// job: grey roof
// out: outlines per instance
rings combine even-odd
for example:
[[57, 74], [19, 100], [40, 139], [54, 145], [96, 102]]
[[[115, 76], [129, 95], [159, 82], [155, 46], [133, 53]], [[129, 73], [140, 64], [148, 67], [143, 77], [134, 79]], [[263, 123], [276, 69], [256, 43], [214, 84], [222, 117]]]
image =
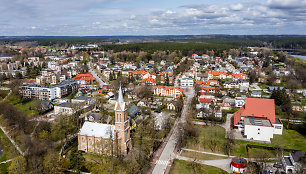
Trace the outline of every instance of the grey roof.
[[73, 100], [82, 100], [86, 101], [90, 100], [90, 97], [82, 96], [78, 96], [80, 97], [73, 98]]
[[275, 124], [282, 124], [279, 118], [275, 118]]
[[88, 113], [86, 116], [86, 118], [88, 121], [91, 116], [94, 120], [94, 122], [99, 122], [100, 119], [102, 115], [101, 113]]
[[293, 166], [293, 165], [289, 157], [284, 157], [284, 160], [287, 166]]
[[139, 108], [135, 105], [134, 105], [130, 107], [128, 111], [128, 114], [133, 117], [134, 117], [138, 114], [139, 110]]
[[81, 129], [80, 130], [79, 134], [82, 135], [92, 136], [96, 137], [100, 137], [105, 139], [109, 139], [110, 138], [114, 139], [114, 135], [115, 127], [114, 125], [91, 122], [87, 122], [87, 120], [83, 125]]
[[294, 162], [299, 162], [303, 156], [304, 158], [306, 154], [306, 151], [292, 151], [291, 153], [292, 159], [293, 157]]
[[270, 121], [267, 119], [251, 118], [246, 117], [245, 120], [245, 124], [248, 125], [261, 126], [270, 127], [272, 126]]
[[252, 91], [251, 94], [256, 95], [261, 95], [262, 92], [260, 91]]

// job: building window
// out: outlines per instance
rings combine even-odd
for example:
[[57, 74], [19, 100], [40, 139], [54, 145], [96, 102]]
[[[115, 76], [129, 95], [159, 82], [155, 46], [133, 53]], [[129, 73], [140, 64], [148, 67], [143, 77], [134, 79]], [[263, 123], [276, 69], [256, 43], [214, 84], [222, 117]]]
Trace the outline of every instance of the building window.
[[90, 137], [89, 142], [89, 146], [92, 147], [92, 139]]
[[86, 138], [82, 137], [82, 144], [85, 144], [85, 139]]

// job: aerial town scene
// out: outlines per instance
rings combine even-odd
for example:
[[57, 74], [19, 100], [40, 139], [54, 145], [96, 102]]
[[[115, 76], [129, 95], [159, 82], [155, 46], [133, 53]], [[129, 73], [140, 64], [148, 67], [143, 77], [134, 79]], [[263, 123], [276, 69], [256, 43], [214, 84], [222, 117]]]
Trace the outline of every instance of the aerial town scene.
[[177, 174], [225, 174], [229, 173], [260, 174], [306, 174], [306, 0], [244, 0], [224, 1], [174, 0], [147, 2], [136, 0], [99, 0], [81, 1], [77, 0], [15, 1], [0, 0], [1, 7], [0, 28], [0, 174]]

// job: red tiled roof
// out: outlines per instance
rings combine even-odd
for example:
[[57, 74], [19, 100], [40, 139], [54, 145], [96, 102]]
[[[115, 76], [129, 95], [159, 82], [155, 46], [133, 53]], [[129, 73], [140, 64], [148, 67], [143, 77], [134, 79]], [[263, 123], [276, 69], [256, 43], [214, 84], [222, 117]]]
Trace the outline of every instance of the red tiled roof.
[[154, 83], [156, 83], [156, 79], [150, 78], [144, 78], [146, 79], [142, 79], [142, 83], [147, 82], [145, 81], [150, 81]]
[[75, 78], [73, 79], [78, 79], [88, 81], [94, 81], [97, 79], [95, 78], [90, 74], [77, 74]]
[[225, 75], [229, 75], [225, 72], [219, 71], [207, 71], [204, 73], [209, 74], [211, 74], [215, 76], [223, 74]]
[[243, 79], [244, 75], [242, 74], [230, 74], [236, 79]]
[[272, 124], [276, 123], [275, 122], [275, 108], [274, 99], [270, 99], [250, 98], [246, 98], [245, 103], [245, 105], [241, 107], [238, 111], [234, 113], [234, 125], [235, 125], [241, 120], [241, 116], [245, 116], [257, 118], [269, 119]]
[[203, 98], [199, 98], [199, 102], [204, 103], [211, 103], [211, 99]]

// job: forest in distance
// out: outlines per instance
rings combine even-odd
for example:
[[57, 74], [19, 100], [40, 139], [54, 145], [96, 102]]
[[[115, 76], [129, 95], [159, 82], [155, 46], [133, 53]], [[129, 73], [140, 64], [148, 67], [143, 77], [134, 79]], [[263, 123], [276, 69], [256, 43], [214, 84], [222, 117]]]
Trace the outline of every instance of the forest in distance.
[[[80, 37], [76, 36], [12, 36], [0, 36], [0, 44], [14, 44], [22, 42], [30, 42], [34, 45], [39, 46], [50, 46], [81, 45], [91, 43], [95, 43], [99, 45], [102, 45], [107, 48], [112, 48], [120, 50], [128, 48], [136, 50], [142, 49], [146, 49], [146, 47], [155, 47], [160, 50], [162, 49], [175, 50], [180, 49], [180, 47], [197, 47], [210, 47], [223, 49], [227, 47], [266, 47], [278, 49], [284, 49], [289, 52], [298, 52], [301, 54], [306, 54], [305, 50], [306, 48], [306, 36], [302, 35], [166, 35], [162, 36], [84, 36]], [[129, 43], [127, 47], [127, 43]], [[160, 44], [153, 44], [158, 43]]]

